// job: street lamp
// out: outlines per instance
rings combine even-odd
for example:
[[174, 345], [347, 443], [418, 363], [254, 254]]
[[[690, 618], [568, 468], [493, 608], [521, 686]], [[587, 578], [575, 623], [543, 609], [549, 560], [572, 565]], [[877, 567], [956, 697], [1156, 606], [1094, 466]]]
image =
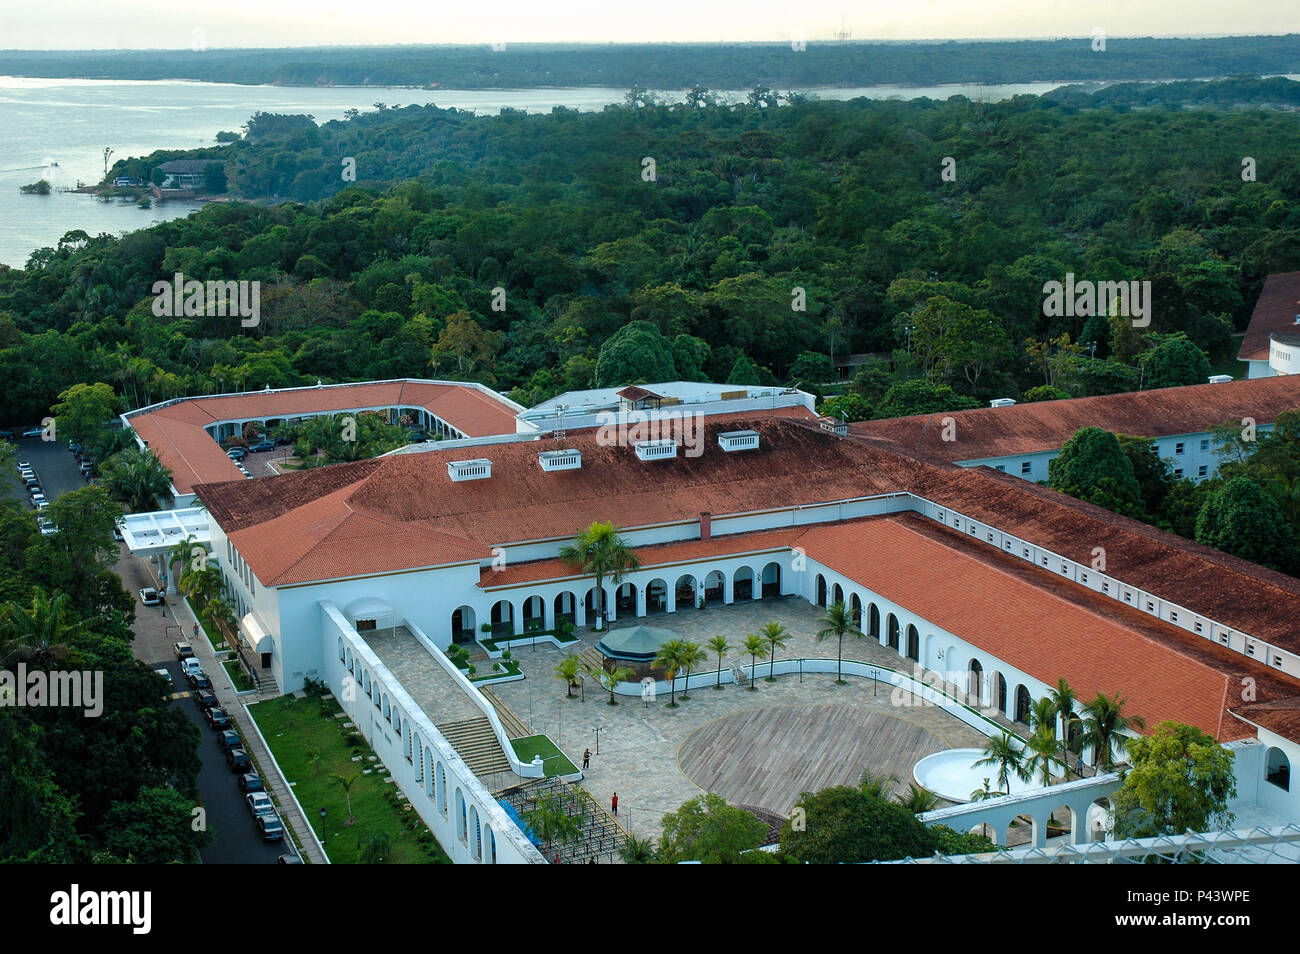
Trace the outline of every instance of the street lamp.
[[599, 742], [601, 727], [598, 723], [595, 727], [596, 741], [596, 755], [599, 755]]
[[323, 848], [326, 836], [325, 823], [327, 813], [327, 809], [323, 807], [319, 809], [319, 813], [321, 820], [321, 842]]

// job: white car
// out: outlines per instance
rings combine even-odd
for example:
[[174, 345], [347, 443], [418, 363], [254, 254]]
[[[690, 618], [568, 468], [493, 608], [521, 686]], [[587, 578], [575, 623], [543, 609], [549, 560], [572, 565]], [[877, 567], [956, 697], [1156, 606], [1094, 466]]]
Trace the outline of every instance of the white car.
[[31, 470], [32, 466], [29, 461], [17, 461], [16, 464], [17, 468], [21, 471], [26, 470]]
[[182, 670], [184, 675], [189, 676], [193, 674], [203, 675], [199, 660], [195, 657], [191, 656], [186, 658], [181, 661]]
[[253, 817], [264, 816], [275, 816], [275, 806], [270, 796], [265, 792], [253, 792], [246, 795], [245, 799], [248, 808]]
[[151, 587], [147, 587], [139, 589], [139, 595], [143, 604], [147, 606], [152, 606], [163, 605], [165, 601], [162, 594], [156, 589]]
[[38, 521], [40, 532], [43, 536], [51, 536], [58, 533], [58, 528], [52, 521], [46, 518], [39, 518]]

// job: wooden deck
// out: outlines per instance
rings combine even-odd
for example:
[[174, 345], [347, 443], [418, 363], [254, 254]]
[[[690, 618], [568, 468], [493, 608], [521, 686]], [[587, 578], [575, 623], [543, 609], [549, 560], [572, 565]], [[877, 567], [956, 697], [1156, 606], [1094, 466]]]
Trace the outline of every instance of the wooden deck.
[[694, 783], [737, 804], [756, 805], [787, 816], [801, 793], [836, 785], [857, 783], [864, 768], [897, 777], [894, 791], [905, 791], [917, 759], [949, 747], [933, 733], [901, 716], [887, 715], [851, 705], [825, 704], [763, 708], [737, 713], [706, 724], [687, 737], [678, 752], [679, 767]]

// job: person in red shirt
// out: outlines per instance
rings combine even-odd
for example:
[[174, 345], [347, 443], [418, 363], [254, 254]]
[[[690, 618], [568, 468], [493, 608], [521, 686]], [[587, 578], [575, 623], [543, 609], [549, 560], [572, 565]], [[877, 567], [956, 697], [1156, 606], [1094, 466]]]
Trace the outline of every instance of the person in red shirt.
[[611, 801], [612, 813], [614, 816], [618, 816], [618, 797], [616, 792], [613, 793]]

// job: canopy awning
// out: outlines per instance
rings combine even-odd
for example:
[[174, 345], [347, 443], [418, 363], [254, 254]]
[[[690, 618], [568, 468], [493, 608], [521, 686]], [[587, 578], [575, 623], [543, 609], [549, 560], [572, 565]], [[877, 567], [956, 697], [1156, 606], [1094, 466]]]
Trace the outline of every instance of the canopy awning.
[[251, 650], [258, 653], [269, 653], [273, 652], [274, 641], [272, 636], [258, 618], [254, 612], [249, 612], [240, 622], [240, 630]]

